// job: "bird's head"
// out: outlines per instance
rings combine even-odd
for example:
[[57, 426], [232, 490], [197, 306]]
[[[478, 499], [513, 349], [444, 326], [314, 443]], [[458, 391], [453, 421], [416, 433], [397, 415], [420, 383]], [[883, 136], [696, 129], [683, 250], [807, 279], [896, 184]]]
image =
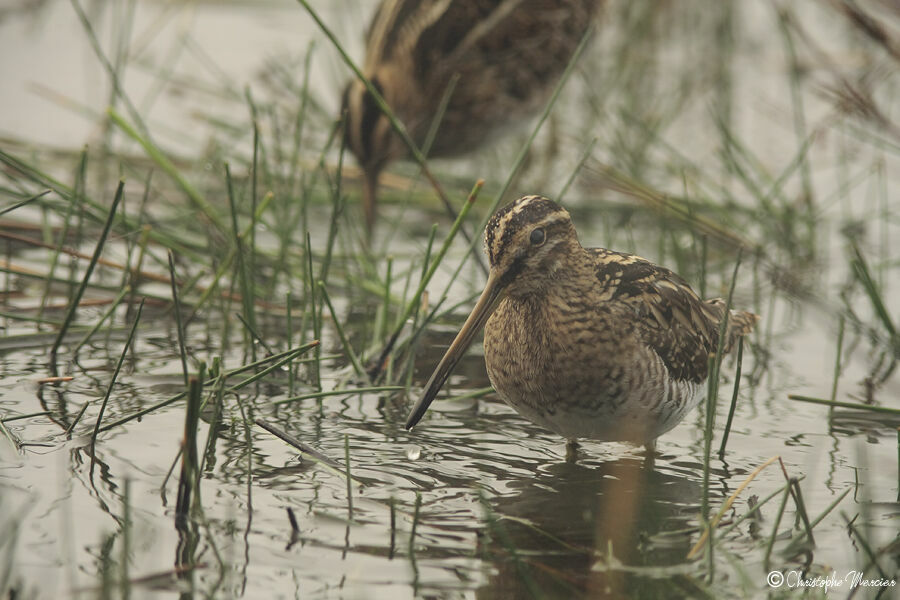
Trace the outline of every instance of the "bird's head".
[[580, 248], [575, 230], [567, 211], [551, 200], [538, 196], [526, 196], [500, 209], [490, 220], [485, 232], [485, 250], [490, 260], [490, 270], [484, 290], [475, 306], [428, 381], [423, 394], [408, 416], [406, 426], [409, 430], [420, 420], [444, 383], [471, 343], [505, 296], [521, 297], [544, 290], [566, 271], [566, 256]]

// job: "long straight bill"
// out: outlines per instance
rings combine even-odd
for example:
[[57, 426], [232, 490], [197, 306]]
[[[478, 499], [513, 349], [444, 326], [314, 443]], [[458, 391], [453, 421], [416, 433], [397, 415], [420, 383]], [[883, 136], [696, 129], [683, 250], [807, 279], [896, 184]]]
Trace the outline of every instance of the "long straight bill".
[[410, 429], [418, 423], [427, 410], [453, 369], [462, 357], [478, 332], [484, 325], [497, 306], [502, 297], [503, 287], [500, 283], [500, 277], [493, 268], [489, 274], [485, 288], [475, 306], [428, 381], [422, 396], [411, 410], [406, 423], [406, 429]]

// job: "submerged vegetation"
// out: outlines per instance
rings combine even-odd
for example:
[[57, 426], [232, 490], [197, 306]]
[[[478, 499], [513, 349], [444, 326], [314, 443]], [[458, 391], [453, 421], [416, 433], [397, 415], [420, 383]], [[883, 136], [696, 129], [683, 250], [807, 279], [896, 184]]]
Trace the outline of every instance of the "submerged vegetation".
[[[591, 40], [539, 117], [468, 159], [398, 165], [382, 178], [382, 217], [369, 243], [360, 206], [360, 175], [340, 143], [336, 81], [316, 80], [315, 64], [329, 64], [349, 78], [362, 25], [306, 1], [276, 9], [301, 16], [314, 42], [267, 61], [257, 77], [239, 84], [193, 40], [181, 41], [166, 58], [134, 57], [182, 9], [126, 0], [88, 7], [74, 0], [67, 10], [104, 74], [108, 92], [103, 109], [68, 103], [98, 131], [86, 148], [49, 148], [24, 139], [0, 139], [0, 331], [0, 596], [12, 598], [138, 596], [164, 590], [209, 597], [402, 595], [513, 597], [825, 597], [825, 579], [838, 594], [886, 598], [896, 593], [900, 486], [900, 311], [895, 300], [900, 286], [900, 126], [900, 15], [888, 2], [609, 2]], [[578, 222], [583, 244], [639, 253], [682, 274], [704, 298], [721, 295], [763, 316], [756, 333], [729, 358], [713, 357], [708, 402], [661, 443], [654, 462], [626, 445], [588, 444], [578, 463], [564, 462], [563, 442], [496, 403], [477, 350], [463, 363], [422, 428], [404, 431], [406, 411], [482, 285], [479, 233], [495, 207], [524, 193], [542, 193], [564, 203]], [[163, 89], [208, 106], [185, 131], [149, 114]], [[127, 84], [135, 71], [151, 75], [151, 91], [139, 99]], [[458, 218], [450, 221], [430, 179], [439, 180]], [[206, 68], [186, 72], [177, 67], [181, 51]]]

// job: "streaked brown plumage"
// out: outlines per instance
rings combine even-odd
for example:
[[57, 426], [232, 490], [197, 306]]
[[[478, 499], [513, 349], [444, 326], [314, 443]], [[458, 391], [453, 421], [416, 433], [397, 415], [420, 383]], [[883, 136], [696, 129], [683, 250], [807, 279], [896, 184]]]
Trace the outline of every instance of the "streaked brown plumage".
[[[442, 103], [446, 103], [429, 155], [436, 157], [463, 154], [492, 138], [497, 130], [514, 123], [543, 106], [602, 2], [597, 0], [384, 0], [376, 12], [367, 34], [366, 55], [362, 70], [405, 127], [411, 139], [421, 148], [437, 118]], [[355, 79], [344, 89], [345, 141], [364, 171], [364, 207], [369, 228], [374, 224], [378, 175], [392, 161], [406, 156], [408, 150], [361, 81]]]
[[[655, 438], [674, 427], [703, 397], [709, 356], [716, 351], [725, 304], [721, 299], [701, 300], [678, 274], [636, 256], [600, 248], [582, 248], [568, 212], [552, 201], [538, 196], [527, 196], [505, 206], [492, 217], [485, 231], [485, 250], [490, 260], [490, 274], [483, 294], [427, 384], [423, 396], [410, 413], [406, 428], [415, 426], [483, 324], [485, 357], [488, 375], [499, 396], [522, 415], [574, 442], [578, 438], [651, 444]], [[749, 333], [759, 318], [750, 312], [730, 311], [723, 351], [728, 352], [740, 336]]]

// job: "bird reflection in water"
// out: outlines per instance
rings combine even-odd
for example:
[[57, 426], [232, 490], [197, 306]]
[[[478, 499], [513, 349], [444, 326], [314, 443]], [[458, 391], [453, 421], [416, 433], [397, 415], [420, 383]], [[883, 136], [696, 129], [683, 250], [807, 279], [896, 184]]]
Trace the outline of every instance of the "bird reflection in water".
[[525, 478], [510, 485], [518, 489], [516, 494], [486, 500], [487, 526], [479, 542], [479, 554], [491, 562], [495, 569], [486, 585], [478, 591], [478, 598], [507, 599], [530, 597], [553, 598], [597, 598], [690, 596], [692, 586], [688, 578], [636, 573], [634, 567], [682, 563], [692, 541], [689, 535], [670, 535], [660, 540], [661, 533], [687, 527], [697, 514], [701, 485], [692, 475], [682, 476], [673, 468], [658, 468], [638, 455], [604, 461], [562, 462], [548, 465], [532, 478]]

